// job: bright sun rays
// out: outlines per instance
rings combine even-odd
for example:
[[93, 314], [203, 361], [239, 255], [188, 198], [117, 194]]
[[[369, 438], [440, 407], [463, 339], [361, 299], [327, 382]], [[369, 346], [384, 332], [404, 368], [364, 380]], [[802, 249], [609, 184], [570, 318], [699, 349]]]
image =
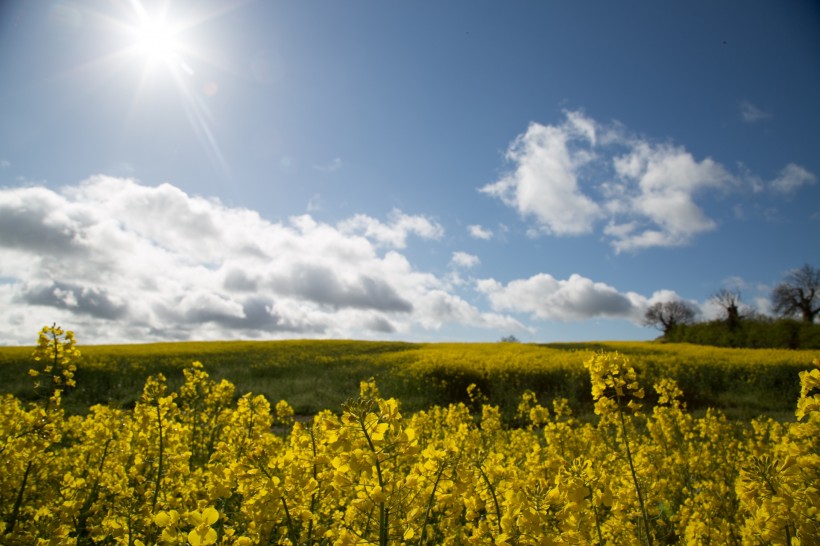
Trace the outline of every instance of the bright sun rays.
[[149, 63], [162, 62], [172, 66], [180, 60], [180, 43], [176, 40], [175, 31], [165, 21], [149, 19], [141, 22], [135, 29], [136, 33], [135, 51]]
[[[212, 78], [202, 73], [213, 73], [212, 68], [225, 68], [217, 66], [212, 51], [202, 45], [204, 24], [223, 14], [228, 9], [207, 13], [195, 10], [203, 5], [196, 2], [172, 4], [179, 9], [173, 12], [170, 0], [129, 0], [119, 5], [122, 9], [117, 16], [99, 14], [107, 29], [120, 37], [121, 49], [106, 56], [102, 60], [115, 71], [122, 73], [121, 69], [136, 68], [136, 79], [127, 120], [135, 119], [137, 110], [155, 102], [159, 97], [158, 93], [169, 93], [168, 89], [174, 89], [181, 103], [191, 129], [207, 152], [211, 160], [219, 165], [225, 173], [229, 175], [229, 169], [218, 144], [213, 128], [214, 118], [206, 101], [218, 93], [219, 85]], [[242, 2], [233, 4], [233, 9]]]
[[164, 1], [151, 12], [141, 0], [130, 0], [131, 16], [126, 20], [121, 22], [124, 32], [131, 41], [126, 53], [135, 61], [143, 64], [143, 78], [147, 77], [148, 73], [161, 65], [172, 73], [176, 77], [181, 70], [192, 75], [193, 71], [190, 67], [186, 58], [195, 55], [202, 56], [192, 44], [186, 43], [183, 37], [185, 32], [191, 29], [196, 24], [175, 17], [169, 10], [169, 4]]

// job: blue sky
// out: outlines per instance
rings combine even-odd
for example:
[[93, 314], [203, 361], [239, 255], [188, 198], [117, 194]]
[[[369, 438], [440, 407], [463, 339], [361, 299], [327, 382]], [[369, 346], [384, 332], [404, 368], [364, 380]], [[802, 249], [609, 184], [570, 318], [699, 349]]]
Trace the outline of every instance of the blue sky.
[[791, 269], [818, 262], [820, 215], [820, 9], [815, 2], [461, 2], [67, 0], [35, 2], [8, 0], [0, 8], [0, 304], [0, 344], [31, 343], [41, 325], [57, 321], [87, 343], [189, 339], [332, 337], [375, 339], [493, 341], [510, 334], [524, 341], [651, 339], [659, 333], [640, 324], [645, 308], [658, 301], [682, 298], [698, 308], [702, 319], [717, 316], [710, 297], [721, 288], [739, 289], [744, 304], [765, 314], [771, 289]]

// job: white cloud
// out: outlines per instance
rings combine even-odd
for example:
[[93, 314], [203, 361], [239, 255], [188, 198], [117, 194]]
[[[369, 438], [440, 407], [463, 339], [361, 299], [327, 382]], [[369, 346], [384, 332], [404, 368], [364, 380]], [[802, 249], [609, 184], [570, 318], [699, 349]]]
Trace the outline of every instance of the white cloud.
[[0, 169], [10, 168], [11, 164], [8, 160], [2, 159], [0, 159]]
[[471, 236], [478, 239], [484, 240], [488, 240], [492, 239], [493, 235], [492, 231], [484, 228], [480, 225], [469, 225], [468, 230]]
[[750, 191], [755, 194], [764, 191], [766, 188], [766, 183], [761, 177], [750, 170], [746, 165], [741, 162], [738, 162], [738, 169], [739, 171], [738, 180], [747, 186]]
[[469, 268], [474, 267], [480, 263], [480, 259], [476, 256], [464, 252], [458, 251], [453, 253], [451, 263], [458, 267]]
[[768, 112], [764, 111], [749, 101], [745, 100], [740, 102], [739, 107], [741, 119], [745, 122], [749, 123], [753, 123], [771, 118], [773, 116]]
[[338, 227], [340, 231], [346, 234], [361, 234], [372, 239], [383, 245], [395, 248], [405, 248], [406, 240], [409, 235], [413, 234], [425, 239], [439, 240], [444, 234], [444, 228], [439, 224], [423, 216], [414, 216], [406, 215], [395, 208], [389, 215], [390, 222], [386, 224], [367, 215], [359, 214], [340, 223]]
[[811, 185], [815, 183], [817, 179], [815, 175], [806, 169], [793, 163], [789, 163], [780, 173], [776, 179], [771, 182], [771, 187], [775, 192], [783, 194], [792, 194], [802, 187], [807, 185]]
[[494, 311], [504, 311], [528, 314], [543, 320], [569, 321], [584, 320], [599, 317], [624, 319], [639, 322], [650, 302], [648, 298], [632, 292], [622, 293], [605, 283], [596, 282], [575, 273], [565, 280], [559, 280], [548, 274], [540, 273], [529, 278], [511, 281], [505, 285], [493, 279], [485, 279], [477, 281], [477, 290], [487, 296]]
[[626, 223], [619, 223], [614, 219], [604, 232], [612, 238], [612, 244], [616, 251], [633, 250], [655, 246], [675, 246], [688, 243], [695, 235], [714, 229], [716, 225], [694, 201], [696, 195], [703, 190], [731, 187], [736, 180], [724, 167], [710, 159], [696, 161], [684, 148], [667, 145], [654, 145], [644, 142], [637, 142], [628, 153], [614, 158], [613, 165], [622, 188], [619, 195], [611, 197], [606, 206], [620, 217], [631, 219]]
[[39, 186], [0, 189], [0, 308], [11, 310], [0, 317], [0, 343], [30, 343], [42, 324], [56, 322], [73, 329], [87, 343], [184, 339], [222, 339], [259, 337], [369, 337], [410, 333], [455, 323], [487, 328], [524, 328], [517, 320], [495, 313], [484, 313], [449, 291], [449, 281], [415, 269], [401, 253], [383, 247], [403, 248], [410, 233], [425, 238], [439, 238], [444, 230], [431, 220], [394, 211], [387, 222], [360, 215], [337, 226], [320, 223], [307, 214], [278, 222], [267, 221], [251, 210], [225, 206], [217, 200], [191, 196], [171, 185], [147, 186], [132, 180], [95, 176], [76, 186], [55, 191]]
[[422, 319], [422, 325], [429, 329], [439, 329], [445, 325], [454, 323], [505, 331], [528, 331], [527, 327], [520, 322], [508, 316], [495, 313], [481, 312], [462, 299], [443, 290], [433, 290], [426, 293], [415, 302], [419, 309], [419, 315]]
[[559, 126], [547, 126], [532, 122], [526, 132], [518, 136], [508, 149], [506, 156], [515, 166], [514, 170], [495, 183], [484, 186], [480, 191], [500, 199], [506, 204], [514, 208], [524, 217], [533, 217], [541, 228], [548, 233], [559, 235], [577, 235], [590, 232], [594, 224], [603, 215], [599, 205], [582, 192], [578, 178], [579, 170], [594, 157], [589, 148], [595, 141], [595, 123], [579, 113], [568, 113], [565, 122]]
[[758, 295], [753, 298], [753, 307], [761, 314], [770, 316], [774, 314], [772, 307], [771, 298], [768, 296], [762, 295]]
[[653, 142], [645, 138], [632, 136], [619, 124], [603, 125], [579, 112], [565, 112], [565, 121], [556, 125], [530, 124], [526, 132], [518, 136], [509, 147], [506, 156], [514, 168], [496, 182], [480, 188], [481, 192], [498, 198], [534, 224], [527, 231], [532, 235], [578, 236], [600, 229], [616, 252], [634, 251], [651, 247], [684, 245], [700, 234], [717, 228], [716, 222], [707, 215], [699, 201], [710, 191], [736, 190], [741, 188], [740, 179], [711, 158], [698, 160], [682, 146]]

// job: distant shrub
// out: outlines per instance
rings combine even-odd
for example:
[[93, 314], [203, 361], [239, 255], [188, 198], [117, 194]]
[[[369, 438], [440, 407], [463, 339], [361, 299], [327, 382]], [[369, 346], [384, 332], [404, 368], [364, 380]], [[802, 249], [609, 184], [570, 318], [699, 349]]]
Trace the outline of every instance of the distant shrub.
[[663, 340], [671, 342], [681, 342], [722, 347], [745, 348], [816, 349], [820, 349], [820, 324], [812, 324], [792, 319], [755, 318], [742, 320], [733, 329], [724, 321], [720, 320], [677, 326], [668, 333]]

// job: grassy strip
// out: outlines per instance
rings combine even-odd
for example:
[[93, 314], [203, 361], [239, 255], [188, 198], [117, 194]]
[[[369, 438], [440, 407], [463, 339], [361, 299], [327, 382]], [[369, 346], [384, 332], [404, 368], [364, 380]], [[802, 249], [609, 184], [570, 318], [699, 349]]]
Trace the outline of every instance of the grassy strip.
[[[646, 342], [567, 343], [542, 345], [509, 343], [436, 343], [424, 344], [330, 340], [295, 340], [283, 341], [191, 342], [105, 346], [80, 346], [83, 355], [76, 376], [77, 388], [65, 395], [64, 404], [70, 413], [85, 413], [91, 404], [103, 403], [118, 407], [133, 407], [148, 376], [161, 372], [169, 378], [169, 387], [176, 388], [182, 381], [181, 369], [198, 360], [215, 380], [226, 378], [236, 386], [238, 394], [252, 392], [266, 395], [271, 401], [286, 399], [299, 413], [310, 414], [326, 408], [338, 408], [347, 399], [358, 395], [359, 382], [374, 377], [383, 395], [399, 398], [408, 411], [458, 401], [468, 403], [467, 386], [475, 384], [483, 397], [500, 406], [504, 416], [512, 420], [522, 391], [532, 389], [543, 403], [555, 397], [566, 397], [577, 414], [592, 413], [589, 378], [581, 363], [597, 350], [618, 351], [630, 357], [645, 386], [664, 376], [678, 380], [690, 408], [697, 411], [709, 407], [720, 408], [733, 417], [744, 419], [762, 414], [776, 417], [792, 415], [793, 401], [799, 393], [798, 375], [817, 355], [815, 351], [732, 349]], [[34, 397], [31, 378], [27, 376], [32, 348], [0, 347], [0, 390], [26, 400]]]

